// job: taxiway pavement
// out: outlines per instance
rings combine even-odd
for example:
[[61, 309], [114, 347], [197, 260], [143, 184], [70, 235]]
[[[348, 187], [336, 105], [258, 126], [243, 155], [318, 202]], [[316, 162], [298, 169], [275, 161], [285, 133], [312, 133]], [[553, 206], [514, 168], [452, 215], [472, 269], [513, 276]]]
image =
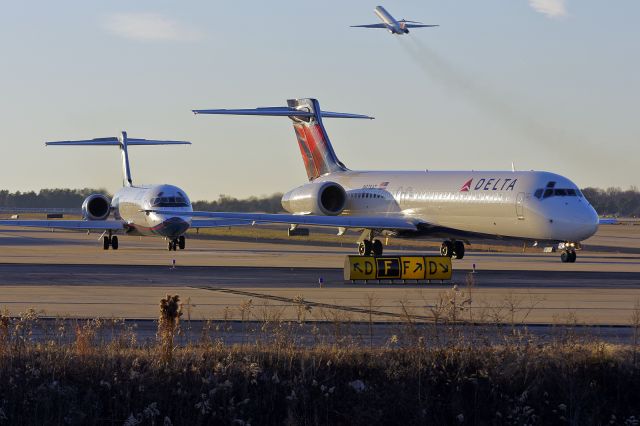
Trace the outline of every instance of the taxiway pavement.
[[[257, 241], [225, 241], [209, 239], [188, 239], [187, 251], [169, 252], [160, 238], [122, 237], [119, 251], [103, 251], [97, 235], [17, 229], [0, 231], [0, 305], [13, 315], [32, 307], [47, 316], [153, 319], [157, 316], [159, 299], [168, 293], [179, 294], [191, 319], [237, 319], [249, 305], [251, 319], [258, 320], [274, 314], [286, 319], [297, 319], [302, 311], [307, 320], [329, 321], [369, 319], [368, 310], [376, 321], [402, 321], [407, 315], [426, 321], [445, 312], [448, 306], [460, 304], [462, 315], [473, 321], [495, 321], [543, 324], [577, 322], [586, 324], [629, 325], [633, 315], [640, 310], [640, 253], [636, 253], [635, 242], [640, 239], [640, 226], [604, 227], [591, 243], [598, 251], [585, 249], [574, 264], [561, 264], [556, 253], [494, 253], [470, 251], [463, 261], [454, 261], [454, 280], [446, 283], [414, 284], [343, 283], [341, 266], [345, 255], [353, 253], [354, 245], [346, 241], [343, 247], [305, 244], [269, 243]], [[384, 254], [409, 254], [416, 250], [390, 250]], [[474, 263], [478, 273], [469, 274]], [[322, 289], [317, 282], [321, 277], [324, 282]]]

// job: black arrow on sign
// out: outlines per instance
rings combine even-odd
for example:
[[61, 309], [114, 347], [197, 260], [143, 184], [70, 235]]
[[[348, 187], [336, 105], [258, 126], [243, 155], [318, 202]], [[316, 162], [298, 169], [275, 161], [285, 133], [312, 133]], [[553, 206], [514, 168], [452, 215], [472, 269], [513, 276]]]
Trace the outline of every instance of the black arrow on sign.
[[354, 271], [356, 271], [362, 273], [364, 272], [360, 267], [359, 263], [354, 263]]
[[415, 273], [418, 271], [421, 271], [423, 269], [423, 265], [420, 263], [419, 262], [416, 266], [415, 270], [412, 272]]
[[443, 272], [446, 273], [450, 270], [449, 269], [448, 265], [440, 263], [440, 265], [443, 269]]

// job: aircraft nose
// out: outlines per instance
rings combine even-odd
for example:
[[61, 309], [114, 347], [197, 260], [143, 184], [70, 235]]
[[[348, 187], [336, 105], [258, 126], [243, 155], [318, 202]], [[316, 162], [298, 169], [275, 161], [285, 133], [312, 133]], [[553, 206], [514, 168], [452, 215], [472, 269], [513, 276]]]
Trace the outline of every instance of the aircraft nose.
[[587, 238], [593, 235], [597, 232], [599, 224], [599, 217], [597, 213], [593, 207], [589, 205], [588, 208], [589, 212], [586, 214], [585, 225], [585, 231], [588, 236]]
[[160, 234], [165, 236], [174, 238], [179, 236], [185, 233], [189, 229], [190, 225], [189, 220], [185, 220], [185, 217], [179, 217], [173, 216], [163, 215], [160, 216], [161, 224], [158, 230]]
[[560, 225], [565, 227], [568, 231], [569, 236], [568, 240], [575, 242], [579, 242], [587, 239], [596, 233], [599, 225], [599, 218], [596, 212], [590, 204], [581, 204], [570, 210]]

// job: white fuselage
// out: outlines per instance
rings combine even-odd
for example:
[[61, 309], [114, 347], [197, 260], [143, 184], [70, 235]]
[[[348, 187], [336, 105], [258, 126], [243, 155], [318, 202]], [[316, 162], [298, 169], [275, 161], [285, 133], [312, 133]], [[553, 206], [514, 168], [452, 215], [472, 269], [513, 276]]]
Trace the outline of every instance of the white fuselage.
[[573, 182], [557, 174], [531, 171], [514, 172], [496, 171], [436, 171], [402, 172], [347, 171], [328, 174], [317, 179], [318, 182], [329, 181], [339, 183], [347, 191], [347, 205], [342, 215], [387, 215], [409, 217], [429, 225], [432, 229], [457, 230], [468, 233], [492, 236], [520, 238], [530, 240], [579, 242], [588, 238], [596, 232], [598, 225], [598, 215]]
[[[116, 219], [120, 219], [126, 222], [127, 229], [126, 233], [130, 235], [157, 235], [174, 239], [184, 234], [190, 227], [192, 218], [190, 214], [193, 210], [191, 203], [185, 192], [179, 188], [171, 185], [152, 185], [150, 186], [129, 186], [121, 188], [115, 195], [111, 203], [112, 210]], [[163, 211], [180, 212], [184, 211], [184, 215], [163, 214]], [[147, 212], [153, 208], [154, 212]]]
[[374, 12], [382, 22], [386, 25], [388, 30], [393, 34], [403, 34], [409, 32], [392, 16], [381, 6], [377, 6], [374, 10]]

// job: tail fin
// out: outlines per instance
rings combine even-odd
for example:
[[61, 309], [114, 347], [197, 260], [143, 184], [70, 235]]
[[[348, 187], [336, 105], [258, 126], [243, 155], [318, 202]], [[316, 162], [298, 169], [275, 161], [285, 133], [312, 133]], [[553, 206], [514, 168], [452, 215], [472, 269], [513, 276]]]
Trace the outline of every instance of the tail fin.
[[122, 157], [123, 177], [125, 181], [123, 184], [127, 186], [132, 186], [132, 178], [129, 163], [128, 150], [128, 146], [141, 145], [180, 145], [191, 144], [191, 142], [181, 141], [168, 141], [152, 140], [132, 138], [128, 138], [127, 133], [123, 130], [118, 137], [97, 138], [89, 140], [68, 141], [50, 142], [45, 142], [46, 146], [119, 146]]
[[374, 118], [364, 115], [322, 111], [317, 99], [293, 99], [287, 101], [287, 107], [269, 107], [265, 108], [229, 110], [225, 109], [205, 110], [193, 110], [197, 114], [219, 114], [265, 116], [288, 116], [292, 121], [309, 180], [313, 180], [325, 174], [333, 172], [347, 170], [343, 163], [339, 161], [334, 151], [322, 122], [322, 118], [347, 118], [370, 119]]
[[315, 114], [311, 117], [293, 118], [294, 123], [293, 125], [296, 136], [307, 174], [310, 181], [328, 173], [347, 170], [345, 166], [337, 157], [322, 122], [322, 117], [320, 107], [318, 101], [314, 99], [287, 100], [289, 107], [297, 109], [307, 110]]

